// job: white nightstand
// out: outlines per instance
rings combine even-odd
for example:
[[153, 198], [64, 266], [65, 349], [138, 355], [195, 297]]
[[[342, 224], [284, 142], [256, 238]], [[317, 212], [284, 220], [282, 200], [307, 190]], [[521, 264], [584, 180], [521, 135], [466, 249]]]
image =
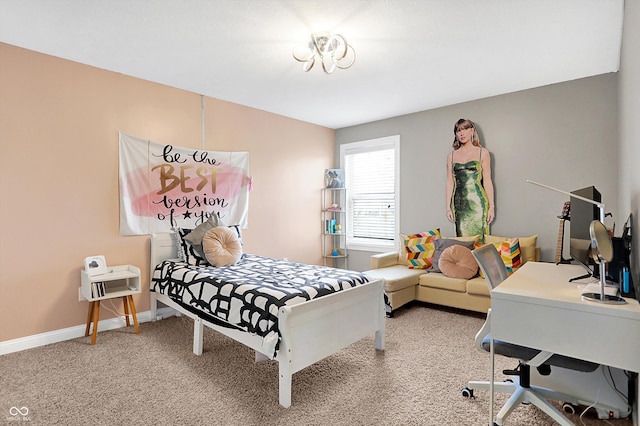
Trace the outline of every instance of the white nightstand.
[[85, 336], [89, 335], [91, 321], [94, 325], [91, 343], [94, 346], [96, 339], [99, 319], [100, 301], [105, 299], [122, 298], [124, 306], [126, 325], [130, 326], [129, 315], [130, 310], [135, 325], [136, 335], [140, 333], [135, 307], [132, 295], [141, 293], [140, 280], [140, 269], [132, 265], [109, 266], [104, 274], [89, 276], [84, 269], [81, 272], [81, 293], [84, 298], [90, 302], [88, 312], [85, 332]]

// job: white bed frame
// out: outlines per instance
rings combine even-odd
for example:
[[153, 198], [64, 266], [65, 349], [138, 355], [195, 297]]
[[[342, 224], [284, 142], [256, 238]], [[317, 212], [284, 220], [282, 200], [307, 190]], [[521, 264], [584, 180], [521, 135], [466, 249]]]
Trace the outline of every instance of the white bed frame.
[[[274, 358], [279, 364], [279, 404], [286, 408], [291, 406], [291, 394], [292, 374], [340, 350], [365, 337], [375, 333], [375, 349], [384, 350], [384, 333], [386, 316], [384, 301], [384, 280], [377, 280], [369, 283], [299, 304], [280, 308], [279, 313], [279, 328], [282, 338], [276, 355], [262, 353], [262, 337], [235, 329], [222, 327], [207, 321], [186, 310], [165, 295], [150, 291], [152, 319], [156, 319], [157, 303], [159, 302], [170, 307], [194, 320], [193, 353], [200, 356], [203, 351], [203, 327], [207, 326], [255, 350], [255, 358], [256, 362]], [[164, 260], [177, 258], [177, 245], [174, 233], [164, 233], [151, 235], [151, 246], [150, 279], [157, 264]]]

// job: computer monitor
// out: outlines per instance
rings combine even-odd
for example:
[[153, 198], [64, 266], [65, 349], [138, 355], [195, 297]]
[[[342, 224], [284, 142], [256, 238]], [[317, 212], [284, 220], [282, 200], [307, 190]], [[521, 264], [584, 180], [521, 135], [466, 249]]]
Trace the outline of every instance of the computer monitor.
[[[589, 233], [589, 229], [590, 225], [593, 220], [600, 220], [600, 209], [597, 205], [576, 197], [570, 197], [570, 244], [569, 253], [572, 259], [584, 267], [588, 273], [588, 276], [598, 276], [598, 269], [592, 259], [591, 254], [591, 241]], [[601, 193], [593, 186], [584, 188], [570, 192], [579, 197], [601, 203]]]

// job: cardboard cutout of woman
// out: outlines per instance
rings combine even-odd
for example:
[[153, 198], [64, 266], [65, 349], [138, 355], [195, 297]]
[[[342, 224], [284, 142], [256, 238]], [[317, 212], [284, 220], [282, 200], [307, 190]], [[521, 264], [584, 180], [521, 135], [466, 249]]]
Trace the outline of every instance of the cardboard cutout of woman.
[[490, 233], [489, 226], [494, 221], [494, 190], [491, 175], [491, 163], [490, 152], [480, 145], [480, 140], [475, 126], [471, 120], [461, 119], [454, 124], [454, 135], [453, 150], [447, 155], [447, 184], [446, 188], [447, 206], [447, 216], [449, 220], [455, 223], [457, 236], [480, 236], [480, 241], [484, 241], [484, 235]]

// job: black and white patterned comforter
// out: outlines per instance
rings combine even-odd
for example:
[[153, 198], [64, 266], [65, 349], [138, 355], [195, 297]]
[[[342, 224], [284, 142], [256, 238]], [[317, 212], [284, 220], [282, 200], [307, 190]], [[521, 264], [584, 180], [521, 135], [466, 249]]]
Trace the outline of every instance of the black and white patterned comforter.
[[280, 337], [278, 333], [278, 311], [281, 306], [290, 306], [366, 283], [370, 280], [359, 272], [307, 264], [297, 263], [248, 254], [244, 254], [241, 260], [234, 265], [225, 267], [193, 266], [183, 262], [165, 261], [157, 265], [153, 273], [151, 290], [166, 295], [186, 309], [216, 324], [239, 329], [262, 336], [264, 353], [270, 354], [275, 352]]

